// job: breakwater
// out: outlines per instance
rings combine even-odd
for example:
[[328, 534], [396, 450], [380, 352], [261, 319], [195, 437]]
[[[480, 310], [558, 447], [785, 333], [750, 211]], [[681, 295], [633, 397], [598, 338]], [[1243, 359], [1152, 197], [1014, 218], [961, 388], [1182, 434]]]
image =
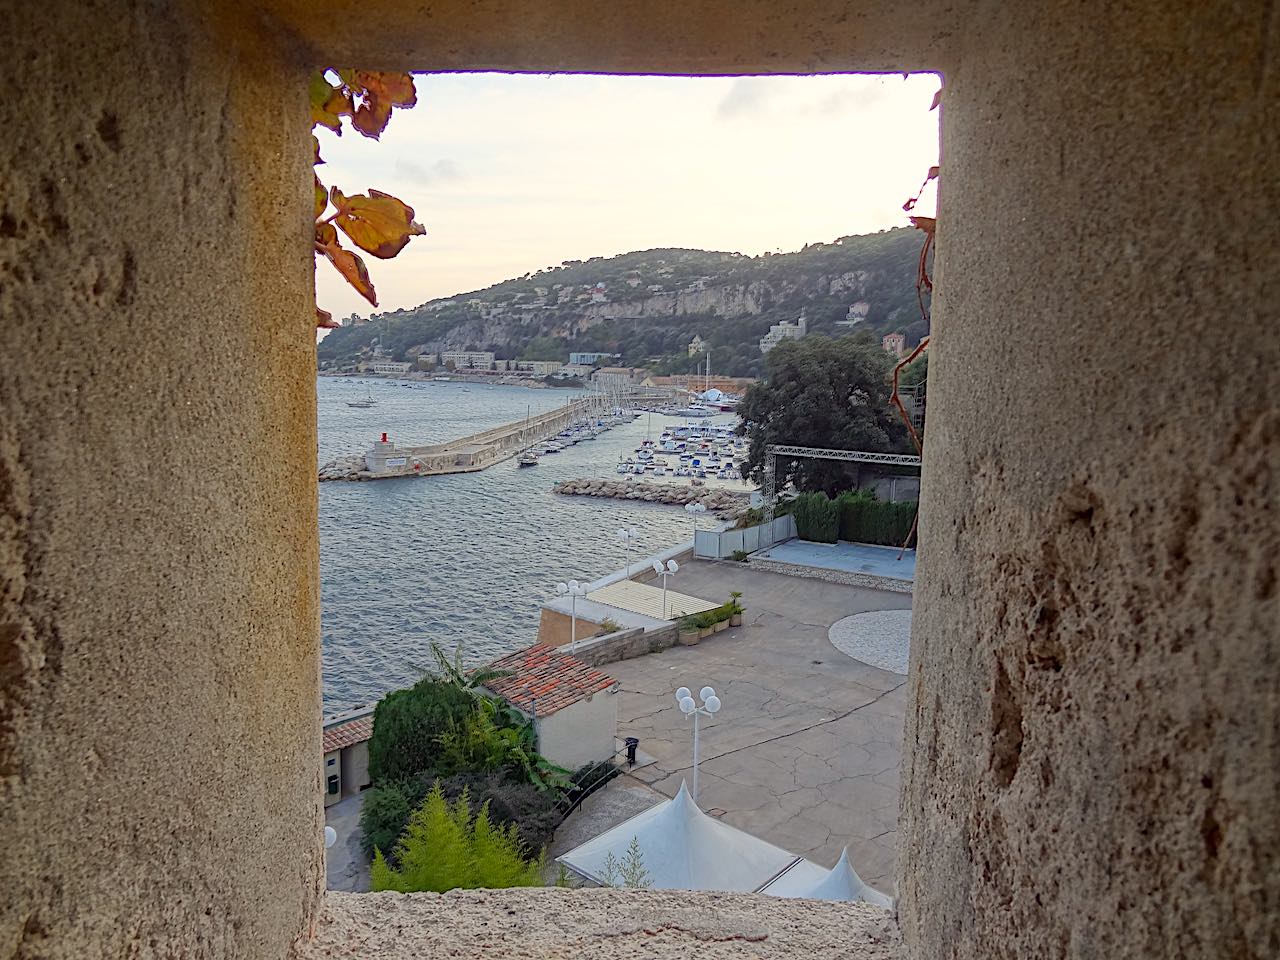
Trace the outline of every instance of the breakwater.
[[560, 494], [609, 498], [670, 505], [703, 504], [708, 512], [725, 519], [737, 518], [749, 508], [749, 494], [702, 486], [651, 483], [643, 480], [618, 480], [581, 478], [561, 481], [554, 485], [553, 492]]

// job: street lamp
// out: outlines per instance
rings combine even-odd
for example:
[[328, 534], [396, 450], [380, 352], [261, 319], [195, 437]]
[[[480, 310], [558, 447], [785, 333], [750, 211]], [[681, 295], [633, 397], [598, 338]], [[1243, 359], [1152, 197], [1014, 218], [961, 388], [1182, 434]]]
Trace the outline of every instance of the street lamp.
[[581, 596], [586, 597], [587, 589], [576, 580], [570, 580], [566, 583], [562, 581], [556, 585], [556, 591], [558, 595], [563, 596], [568, 595], [571, 600], [571, 640], [570, 649], [571, 653], [576, 647], [576, 599]]
[[665, 566], [660, 562], [655, 560], [653, 563], [653, 568], [656, 574], [662, 577], [662, 587], [663, 591], [662, 602], [662, 619], [668, 619], [667, 595], [667, 581], [669, 576], [675, 575], [678, 571], [679, 567], [675, 560], [668, 560]]
[[721, 709], [721, 701], [711, 686], [704, 686], [698, 694], [703, 704], [697, 705], [688, 687], [680, 687], [675, 694], [676, 703], [683, 714], [693, 716], [694, 725], [693, 736], [692, 796], [696, 805], [698, 796], [699, 740], [699, 716], [711, 717]]
[[700, 502], [691, 502], [684, 505], [685, 509], [690, 515], [693, 520], [695, 536], [698, 529], [698, 515], [705, 513], [707, 509], [704, 503]]
[[638, 531], [633, 527], [628, 528], [618, 528], [617, 534], [624, 542], [624, 547], [626, 559], [626, 579], [630, 580], [630, 560], [631, 544], [634, 538], [638, 537]]

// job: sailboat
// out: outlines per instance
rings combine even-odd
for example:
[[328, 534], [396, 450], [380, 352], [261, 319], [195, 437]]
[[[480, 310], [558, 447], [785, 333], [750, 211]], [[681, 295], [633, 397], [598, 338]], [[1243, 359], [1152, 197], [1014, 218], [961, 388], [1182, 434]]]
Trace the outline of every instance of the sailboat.
[[367, 394], [366, 398], [351, 401], [347, 401], [347, 406], [355, 408], [369, 408], [376, 405], [377, 401], [372, 397], [371, 392], [367, 390]]

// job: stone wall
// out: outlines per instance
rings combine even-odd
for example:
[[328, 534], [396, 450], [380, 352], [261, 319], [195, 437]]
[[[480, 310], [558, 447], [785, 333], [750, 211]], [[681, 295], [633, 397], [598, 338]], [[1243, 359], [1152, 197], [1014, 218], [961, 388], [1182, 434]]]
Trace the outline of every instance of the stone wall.
[[651, 630], [636, 628], [599, 636], [578, 644], [574, 652], [575, 657], [588, 665], [597, 666], [637, 657], [667, 649], [675, 644], [678, 638], [678, 624], [674, 624]]
[[0, 568], [0, 805], [5, 837], [0, 873], [0, 951], [5, 957], [280, 957], [309, 923], [323, 886], [315, 449], [314, 324], [308, 215], [312, 148], [306, 127], [306, 70], [283, 56], [261, 24], [223, 21], [217, 5], [52, 2], [30, 8], [2, 3], [11, 94], [0, 100]]
[[988, 5], [967, 26], [975, 54], [947, 79], [935, 308], [901, 821], [900, 918], [914, 958], [1263, 957], [1280, 953], [1280, 602], [1276, 586], [1280, 546], [1280, 339], [1276, 338], [1280, 242], [1276, 158], [1280, 144], [1280, 22], [1272, 3]]

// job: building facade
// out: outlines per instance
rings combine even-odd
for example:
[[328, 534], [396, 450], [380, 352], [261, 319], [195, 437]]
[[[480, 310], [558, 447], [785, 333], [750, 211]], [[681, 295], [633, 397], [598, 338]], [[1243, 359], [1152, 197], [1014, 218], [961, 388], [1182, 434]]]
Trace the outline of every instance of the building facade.
[[621, 354], [617, 353], [595, 352], [571, 352], [569, 355], [569, 364], [574, 365], [582, 365], [593, 366], [597, 364], [602, 360], [608, 361], [621, 359]]
[[767, 334], [759, 341], [759, 346], [762, 353], [766, 353], [782, 342], [789, 340], [799, 340], [807, 334], [807, 320], [803, 315], [795, 321], [785, 321], [771, 326]]
[[488, 351], [448, 351], [440, 353], [440, 361], [441, 365], [453, 364], [455, 369], [467, 369], [492, 370], [496, 354]]
[[374, 373], [385, 374], [401, 374], [406, 373], [411, 369], [412, 365], [407, 362], [398, 362], [379, 360], [368, 365], [368, 369]]
[[900, 359], [906, 352], [905, 338], [903, 334], [895, 332], [882, 336], [882, 346], [885, 351]]

